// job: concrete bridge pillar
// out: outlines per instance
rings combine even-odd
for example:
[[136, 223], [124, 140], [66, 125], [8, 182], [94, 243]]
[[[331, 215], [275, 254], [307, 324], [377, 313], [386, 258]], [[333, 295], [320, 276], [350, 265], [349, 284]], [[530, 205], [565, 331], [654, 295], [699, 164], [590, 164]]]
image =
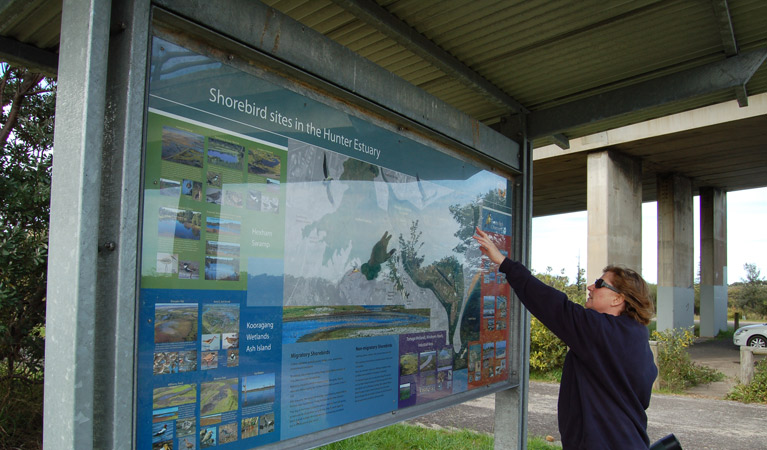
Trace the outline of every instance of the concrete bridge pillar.
[[694, 290], [693, 286], [694, 268], [693, 201], [691, 180], [675, 174], [658, 175], [657, 185], [658, 209], [658, 269], [657, 302], [657, 330], [662, 331], [671, 328], [683, 328], [692, 327], [694, 323]]
[[700, 335], [713, 337], [720, 331], [727, 329], [727, 307], [728, 303], [727, 272], [726, 193], [720, 189], [711, 187], [700, 188], [701, 242], [700, 311]]
[[642, 189], [641, 179], [642, 169], [641, 160], [609, 150], [587, 155], [587, 186], [588, 248], [587, 277], [589, 284], [601, 276], [603, 268], [609, 264], [619, 264], [641, 272], [641, 211]]

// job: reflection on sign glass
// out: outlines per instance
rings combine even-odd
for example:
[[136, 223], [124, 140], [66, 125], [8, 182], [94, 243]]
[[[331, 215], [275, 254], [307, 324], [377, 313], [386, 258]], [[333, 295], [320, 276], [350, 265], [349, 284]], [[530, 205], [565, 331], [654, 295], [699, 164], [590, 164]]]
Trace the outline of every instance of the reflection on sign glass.
[[490, 233], [504, 252], [510, 251], [511, 219], [506, 179], [365, 120], [162, 39], [153, 38], [145, 150], [138, 344], [137, 448], [253, 448], [421, 404], [486, 385], [507, 381], [509, 286], [481, 254], [471, 238], [476, 226]]

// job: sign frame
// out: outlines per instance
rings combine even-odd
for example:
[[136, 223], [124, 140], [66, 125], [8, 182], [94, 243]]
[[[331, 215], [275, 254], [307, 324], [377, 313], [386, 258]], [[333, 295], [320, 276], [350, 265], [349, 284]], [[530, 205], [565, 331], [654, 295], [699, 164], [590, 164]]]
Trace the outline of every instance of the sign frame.
[[[467, 152], [466, 146], [433, 131], [347, 91], [325, 82], [294, 67], [214, 32], [155, 7], [150, 36], [158, 36], [172, 41], [243, 71], [326, 104], [341, 111], [360, 117], [373, 124], [438, 150], [451, 156], [495, 172], [498, 162], [481, 154]], [[508, 381], [495, 383], [401, 410], [349, 423], [258, 447], [267, 449], [276, 448], [305, 448], [324, 444], [422, 415], [489, 394], [519, 387], [520, 372], [510, 364]], [[508, 349], [510, 363], [519, 359], [519, 329], [519, 314], [512, 308], [509, 316]], [[505, 177], [513, 177], [519, 174], [514, 170], [504, 170]], [[507, 179], [507, 189], [511, 192], [512, 180]], [[507, 206], [511, 206], [511, 196], [507, 197]]]

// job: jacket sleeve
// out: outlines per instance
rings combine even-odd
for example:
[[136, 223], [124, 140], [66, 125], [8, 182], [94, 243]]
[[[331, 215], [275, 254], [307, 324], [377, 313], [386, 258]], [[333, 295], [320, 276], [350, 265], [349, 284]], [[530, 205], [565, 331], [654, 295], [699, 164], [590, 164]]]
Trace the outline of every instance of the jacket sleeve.
[[505, 274], [509, 283], [520, 300], [530, 312], [567, 345], [580, 358], [589, 359], [592, 352], [609, 338], [609, 334], [606, 330], [606, 316], [597, 312], [586, 309], [582, 306], [569, 300], [565, 294], [547, 285], [534, 277], [526, 267], [520, 263], [507, 258], [500, 264], [499, 271]]

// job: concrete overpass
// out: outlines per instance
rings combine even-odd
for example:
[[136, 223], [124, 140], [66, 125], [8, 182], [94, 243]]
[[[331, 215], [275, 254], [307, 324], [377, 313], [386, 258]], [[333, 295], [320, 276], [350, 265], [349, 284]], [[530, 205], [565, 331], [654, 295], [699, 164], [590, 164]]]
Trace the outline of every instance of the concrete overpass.
[[693, 282], [696, 265], [693, 259], [693, 195], [701, 195], [701, 335], [711, 336], [726, 328], [727, 291], [726, 274], [726, 192], [767, 186], [767, 93], [749, 97], [749, 107], [741, 108], [735, 101], [719, 104], [573, 139], [566, 150], [552, 144], [535, 149], [533, 167], [533, 217], [588, 210], [588, 279], [597, 278], [606, 264], [619, 261], [632, 267], [641, 267], [641, 228], [657, 224], [641, 224], [641, 202], [658, 201], [658, 329], [693, 326]]

